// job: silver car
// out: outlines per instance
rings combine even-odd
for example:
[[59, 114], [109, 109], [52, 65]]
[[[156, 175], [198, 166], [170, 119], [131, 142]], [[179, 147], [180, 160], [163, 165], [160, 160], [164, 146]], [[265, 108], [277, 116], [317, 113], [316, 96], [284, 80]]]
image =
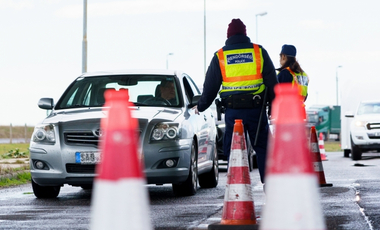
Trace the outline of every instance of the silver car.
[[200, 98], [200, 92], [193, 80], [186, 74], [178, 71], [165, 71], [142, 70], [138, 71], [88, 73], [81, 75], [71, 83], [55, 105], [52, 98], [41, 98], [37, 106], [52, 112], [36, 126], [30, 142], [30, 163], [33, 192], [37, 198], [49, 198], [58, 196], [61, 187], [65, 184], [91, 189], [95, 175], [95, 168], [101, 157], [100, 143], [102, 134], [100, 127], [100, 120], [106, 116], [104, 110], [104, 91], [109, 90], [117, 90], [128, 89], [130, 100], [134, 105], [131, 109], [133, 116], [138, 119], [139, 127], [139, 150], [143, 155], [145, 167], [144, 171], [148, 184], [172, 184], [174, 194], [179, 196], [196, 194], [198, 184], [204, 188], [216, 187], [218, 183], [218, 157], [216, 143], [217, 135], [214, 116], [210, 108], [197, 116], [192, 108]]

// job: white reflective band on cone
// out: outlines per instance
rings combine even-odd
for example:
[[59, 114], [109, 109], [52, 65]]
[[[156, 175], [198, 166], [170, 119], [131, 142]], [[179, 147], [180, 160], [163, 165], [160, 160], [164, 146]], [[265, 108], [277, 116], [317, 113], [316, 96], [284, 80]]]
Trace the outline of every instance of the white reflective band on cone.
[[314, 170], [316, 172], [322, 172], [323, 171], [323, 167], [322, 162], [313, 162]]
[[228, 184], [230, 185], [226, 185], [226, 189], [225, 194], [224, 201], [253, 201], [251, 184]]
[[91, 221], [90, 228], [91, 230], [120, 229], [142, 229], [146, 230], [153, 229], [151, 225], [149, 207], [149, 197], [145, 186], [146, 184], [144, 180], [140, 179], [129, 178], [116, 181], [112, 181], [97, 179], [95, 180], [93, 194], [91, 212]]
[[260, 229], [263, 230], [267, 229], [274, 230], [326, 230], [322, 209], [320, 203], [320, 196], [318, 186], [317, 176], [313, 174], [269, 174], [265, 179], [267, 201], [265, 206], [263, 207], [262, 218]]
[[314, 153], [320, 152], [319, 151], [317, 143], [311, 143], [311, 151]]
[[244, 166], [248, 167], [248, 164], [247, 151], [243, 151], [239, 149], [232, 149], [231, 152], [229, 162], [229, 167], [239, 167]]

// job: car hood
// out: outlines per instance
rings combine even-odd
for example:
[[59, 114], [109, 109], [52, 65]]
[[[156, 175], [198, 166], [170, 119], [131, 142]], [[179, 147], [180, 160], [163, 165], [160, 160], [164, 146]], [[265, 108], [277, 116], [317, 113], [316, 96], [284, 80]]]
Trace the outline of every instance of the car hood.
[[380, 114], [365, 114], [363, 115], [357, 115], [355, 116], [355, 120], [367, 121], [368, 122], [376, 121], [380, 121]]
[[[65, 122], [85, 120], [93, 120], [105, 118], [107, 115], [107, 111], [100, 108], [88, 108], [84, 109], [72, 109], [55, 111], [50, 115], [44, 119], [42, 123], [52, 123]], [[173, 121], [179, 116], [183, 113], [182, 108], [175, 108], [151, 107], [132, 107], [131, 109], [133, 117], [140, 119], [152, 120], [153, 119], [160, 119]]]

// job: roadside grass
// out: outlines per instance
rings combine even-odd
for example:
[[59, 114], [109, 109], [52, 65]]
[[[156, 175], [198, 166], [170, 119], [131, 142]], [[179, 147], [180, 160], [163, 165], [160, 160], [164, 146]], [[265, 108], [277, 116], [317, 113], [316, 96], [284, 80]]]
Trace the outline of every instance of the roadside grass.
[[340, 152], [342, 151], [340, 143], [340, 141], [328, 141], [324, 142], [324, 144], [325, 152]]
[[9, 178], [1, 178], [0, 181], [0, 188], [3, 187], [9, 187], [19, 185], [26, 184], [31, 182], [31, 176], [30, 172], [21, 172], [17, 174], [16, 175]]
[[[0, 188], [4, 187], [8, 187], [18, 185], [26, 184], [31, 182], [31, 175], [29, 171], [28, 170], [30, 169], [29, 165], [25, 165], [20, 167], [15, 168], [9, 167], [5, 167], [4, 165], [0, 165]], [[25, 163], [22, 161], [18, 162], [18, 161], [15, 162], [20, 163]]]
[[[31, 176], [28, 170], [30, 169], [29, 164], [25, 164], [25, 158], [29, 158], [29, 143], [15, 143], [9, 144], [0, 144], [0, 160], [5, 159], [17, 159], [11, 163], [6, 163], [0, 164], [0, 187], [7, 187], [29, 183], [31, 182]], [[20, 164], [25, 166], [15, 168], [10, 166], [13, 164]], [[24, 160], [20, 159], [24, 157]]]
[[29, 157], [29, 143], [11, 143], [13, 144], [8, 143], [6, 144], [0, 144], [0, 159], [22, 158]]
[[22, 171], [29, 170], [30, 168], [28, 164], [26, 164], [23, 166], [15, 168], [9, 167], [5, 167], [4, 165], [0, 165], [0, 175], [16, 173]]

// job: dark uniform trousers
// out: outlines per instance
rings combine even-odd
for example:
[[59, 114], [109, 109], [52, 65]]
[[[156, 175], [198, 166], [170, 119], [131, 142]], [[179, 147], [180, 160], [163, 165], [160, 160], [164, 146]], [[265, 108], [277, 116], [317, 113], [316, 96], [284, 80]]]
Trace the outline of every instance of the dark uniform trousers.
[[235, 119], [243, 119], [244, 130], [246, 133], [248, 132], [251, 144], [256, 154], [259, 172], [262, 184], [264, 183], [265, 169], [268, 138], [269, 127], [266, 113], [263, 113], [259, 132], [256, 146], [253, 147], [258, 126], [261, 109], [259, 106], [258, 108], [242, 109], [238, 109], [226, 108], [225, 115], [225, 124], [226, 124], [223, 143], [224, 143], [223, 147], [224, 155], [229, 158], [233, 133], [234, 123], [235, 125]]

